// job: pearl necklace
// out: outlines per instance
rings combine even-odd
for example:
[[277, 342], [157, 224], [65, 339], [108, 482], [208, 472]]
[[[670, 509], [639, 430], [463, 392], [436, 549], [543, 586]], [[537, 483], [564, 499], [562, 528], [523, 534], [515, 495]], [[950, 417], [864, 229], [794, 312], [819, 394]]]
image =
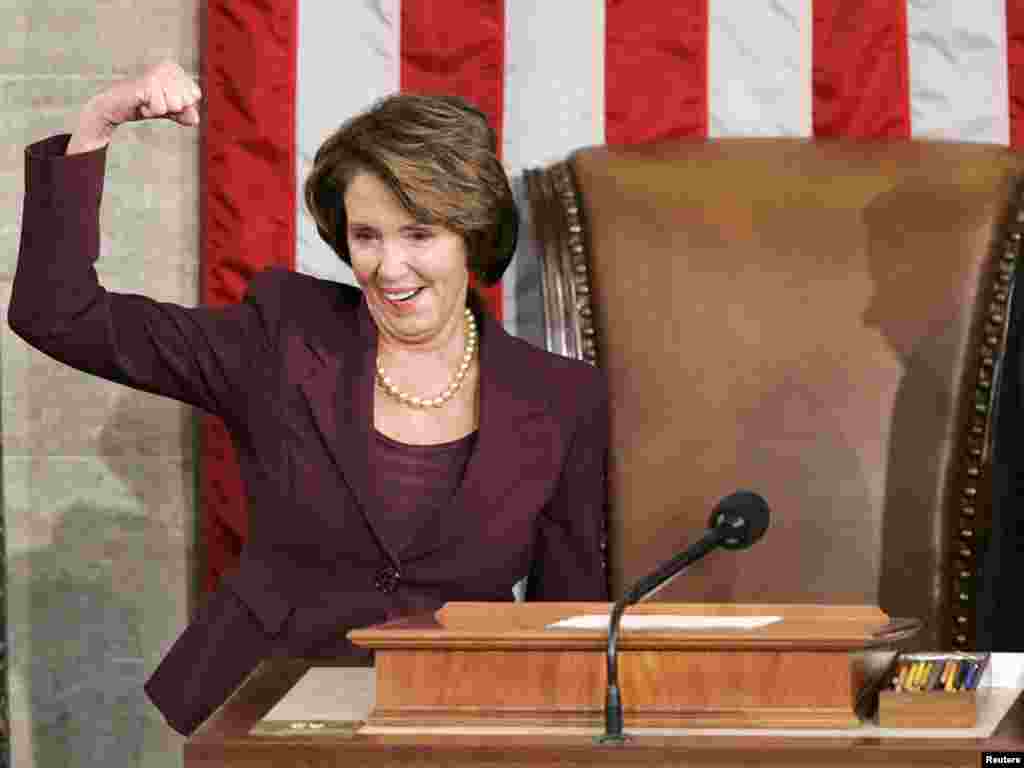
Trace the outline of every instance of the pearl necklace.
[[422, 398], [410, 395], [400, 390], [384, 372], [380, 357], [378, 355], [376, 378], [378, 384], [391, 396], [403, 404], [418, 408], [441, 407], [451, 399], [459, 391], [466, 376], [476, 348], [477, 340], [477, 326], [472, 312], [468, 306], [465, 310], [466, 332], [466, 342], [465, 351], [459, 368], [444, 391], [438, 396], [434, 398]]

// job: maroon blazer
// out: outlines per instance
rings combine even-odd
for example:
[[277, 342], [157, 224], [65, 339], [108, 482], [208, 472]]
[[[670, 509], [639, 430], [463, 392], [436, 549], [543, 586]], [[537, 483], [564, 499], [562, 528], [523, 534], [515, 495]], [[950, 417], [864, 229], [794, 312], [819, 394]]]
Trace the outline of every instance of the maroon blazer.
[[26, 150], [26, 190], [19, 257], [8, 314], [10, 328], [35, 348], [72, 367], [132, 387], [179, 400], [221, 417], [233, 438], [249, 503], [249, 536], [238, 566], [207, 599], [146, 684], [147, 693], [173, 728], [187, 735], [208, 717], [261, 660], [275, 653], [312, 658], [355, 653], [344, 632], [414, 611], [433, 610], [450, 600], [511, 601], [513, 584], [528, 574], [527, 600], [608, 600], [603, 562], [608, 406], [603, 376], [590, 365], [547, 353], [509, 335], [480, 310], [480, 417], [477, 441], [461, 485], [437, 532], [399, 557], [374, 524], [370, 449], [377, 330], [358, 289], [275, 268], [254, 276], [242, 304], [221, 308], [188, 308], [102, 289], [93, 266], [99, 254], [99, 217], [106, 149], [66, 157], [67, 134], [32, 144]]

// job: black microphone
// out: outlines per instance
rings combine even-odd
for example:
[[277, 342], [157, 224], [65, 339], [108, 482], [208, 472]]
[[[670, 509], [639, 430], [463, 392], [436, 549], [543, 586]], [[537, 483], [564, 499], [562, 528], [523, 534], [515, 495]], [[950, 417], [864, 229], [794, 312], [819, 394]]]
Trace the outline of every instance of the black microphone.
[[651, 596], [663, 588], [686, 568], [718, 547], [735, 550], [748, 548], [763, 536], [769, 524], [770, 511], [765, 499], [752, 491], [738, 491], [721, 500], [712, 511], [709, 521], [709, 530], [699, 541], [657, 568], [654, 572], [640, 580], [615, 603], [610, 614], [607, 650], [606, 728], [604, 734], [596, 739], [598, 743], [621, 743], [626, 740], [623, 731], [623, 712], [618, 684], [617, 663], [617, 645], [619, 625], [625, 608]]

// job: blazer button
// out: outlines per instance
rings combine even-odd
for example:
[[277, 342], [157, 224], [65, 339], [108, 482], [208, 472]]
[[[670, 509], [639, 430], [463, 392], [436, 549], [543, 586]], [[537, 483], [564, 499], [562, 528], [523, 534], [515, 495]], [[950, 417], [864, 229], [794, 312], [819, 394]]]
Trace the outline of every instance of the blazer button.
[[385, 593], [391, 593], [395, 591], [401, 579], [399, 571], [393, 567], [389, 566], [378, 571], [375, 577], [375, 585], [378, 590]]

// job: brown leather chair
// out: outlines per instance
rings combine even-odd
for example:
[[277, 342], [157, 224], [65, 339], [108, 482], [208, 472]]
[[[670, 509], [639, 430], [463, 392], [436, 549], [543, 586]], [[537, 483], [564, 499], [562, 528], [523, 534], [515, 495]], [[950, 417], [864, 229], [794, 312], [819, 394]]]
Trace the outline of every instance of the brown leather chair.
[[949, 143], [726, 139], [670, 142], [634, 148], [587, 147], [565, 161], [524, 174], [533, 237], [539, 244], [545, 340], [548, 349], [593, 362], [608, 371], [612, 408], [609, 567], [612, 596], [702, 534], [716, 500], [740, 487], [760, 492], [772, 507], [772, 524], [762, 541], [746, 552], [715, 552], [656, 596], [670, 601], [876, 603], [894, 617], [921, 617], [927, 624], [909, 648], [976, 648], [979, 567], [992, 524], [993, 420], [1005, 354], [1014, 271], [1024, 228], [1019, 175], [1024, 159], [1001, 147]]

